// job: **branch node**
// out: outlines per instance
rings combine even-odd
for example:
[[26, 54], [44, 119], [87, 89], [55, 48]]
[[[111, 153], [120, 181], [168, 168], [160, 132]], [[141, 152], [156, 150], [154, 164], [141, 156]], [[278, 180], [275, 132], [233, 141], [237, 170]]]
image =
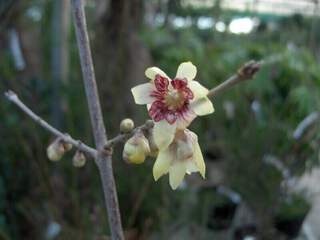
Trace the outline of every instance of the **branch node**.
[[113, 147], [104, 147], [101, 151], [101, 155], [108, 156], [112, 156], [113, 152]]
[[245, 64], [239, 69], [238, 69], [237, 73], [239, 77], [243, 80], [247, 80], [253, 78], [256, 73], [260, 70], [261, 65], [260, 63], [253, 60], [251, 60]]
[[76, 147], [80, 150], [87, 153], [94, 158], [96, 155], [96, 150], [88, 146], [80, 141], [74, 139], [67, 133], [63, 133], [53, 127], [48, 123], [36, 114], [21, 101], [15, 92], [14, 92], [10, 90], [6, 92], [5, 93], [5, 97], [6, 96], [8, 100], [15, 104], [18, 107], [32, 119], [41, 126], [46, 129], [54, 135], [61, 141], [65, 143], [66, 143], [66, 148], [68, 149], [71, 147], [70, 144], [74, 145]]

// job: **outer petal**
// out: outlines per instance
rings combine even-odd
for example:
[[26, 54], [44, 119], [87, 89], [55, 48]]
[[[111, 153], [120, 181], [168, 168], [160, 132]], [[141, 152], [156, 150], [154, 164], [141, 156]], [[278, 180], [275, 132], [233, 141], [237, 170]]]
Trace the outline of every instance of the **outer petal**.
[[138, 85], [137, 86], [132, 88], [131, 91], [132, 93], [136, 104], [148, 104], [153, 102], [154, 101], [154, 97], [151, 97], [150, 95], [153, 90], [155, 90], [155, 88], [153, 84], [149, 83], [147, 83]]
[[204, 98], [200, 98], [195, 101], [193, 101], [190, 105], [191, 110], [192, 110], [199, 116], [201, 116], [210, 114], [214, 112], [214, 108], [211, 101], [206, 97], [202, 97]]
[[184, 79], [185, 78], [189, 81], [193, 80], [195, 77], [197, 72], [197, 68], [190, 62], [184, 62], [180, 64], [177, 71], [176, 78], [180, 79]]
[[156, 182], [160, 177], [168, 172], [172, 161], [173, 161], [173, 157], [170, 153], [170, 152], [167, 147], [167, 149], [164, 150], [159, 152], [158, 156], [155, 163], [153, 167], [153, 175]]
[[193, 93], [194, 97], [193, 99], [195, 100], [199, 98], [205, 97], [208, 94], [209, 90], [203, 86], [197, 81], [189, 81], [188, 83], [188, 87], [190, 88]]
[[156, 75], [158, 74], [163, 77], [170, 79], [162, 70], [157, 67], [149, 67], [151, 68], [147, 68], [145, 72], [146, 77], [152, 80], [154, 80]]
[[186, 166], [186, 170], [187, 174], [191, 174], [193, 172], [198, 172], [199, 170], [199, 169], [194, 161], [187, 161]]
[[174, 190], [179, 186], [183, 179], [185, 175], [186, 171], [186, 164], [185, 162], [181, 162], [177, 161], [170, 167], [169, 172], [169, 182], [172, 189]]
[[200, 173], [203, 178], [205, 178], [205, 172], [206, 168], [202, 153], [199, 145], [197, 141], [195, 144], [194, 155], [193, 160], [198, 168]]
[[155, 123], [153, 130], [153, 134], [155, 143], [160, 151], [163, 149], [167, 148], [171, 143], [173, 141], [176, 129], [176, 124], [169, 124], [166, 120], [162, 120], [160, 121]]

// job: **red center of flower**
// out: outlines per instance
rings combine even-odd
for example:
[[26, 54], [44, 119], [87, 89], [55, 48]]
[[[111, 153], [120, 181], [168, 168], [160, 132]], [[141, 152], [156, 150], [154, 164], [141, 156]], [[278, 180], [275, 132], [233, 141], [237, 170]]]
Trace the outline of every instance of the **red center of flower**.
[[175, 79], [169, 82], [167, 78], [163, 77], [158, 74], [155, 78], [154, 82], [156, 89], [150, 95], [156, 99], [152, 104], [149, 110], [149, 114], [152, 119], [157, 122], [161, 120], [165, 119], [171, 124], [175, 123], [176, 120], [180, 117], [184, 118], [185, 113], [188, 111], [189, 102], [194, 98], [192, 91], [188, 88], [186, 79]]

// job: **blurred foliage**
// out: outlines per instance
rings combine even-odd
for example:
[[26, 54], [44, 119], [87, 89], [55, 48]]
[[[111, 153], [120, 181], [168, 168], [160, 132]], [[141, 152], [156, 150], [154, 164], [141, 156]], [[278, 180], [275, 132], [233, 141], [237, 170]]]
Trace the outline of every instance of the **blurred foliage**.
[[278, 218], [287, 219], [292, 219], [301, 217], [306, 215], [305, 214], [310, 210], [310, 205], [307, 203], [305, 201], [301, 196], [297, 195], [292, 195], [290, 199], [287, 201], [283, 201], [280, 205], [278, 210], [277, 215]]
[[[282, 176], [278, 170], [263, 161], [266, 156], [276, 156], [294, 174], [300, 174], [319, 163], [318, 154], [319, 148], [312, 143], [319, 140], [320, 134], [314, 134], [306, 140], [297, 141], [292, 138], [292, 133], [300, 121], [313, 111], [320, 111], [320, 69], [315, 50], [309, 45], [310, 27], [313, 19], [300, 16], [263, 20], [260, 26], [264, 26], [247, 35], [238, 35], [210, 30], [200, 30], [194, 24], [190, 27], [176, 29], [164, 26], [157, 27], [143, 26], [140, 35], [151, 54], [155, 64], [173, 77], [180, 62], [190, 60], [198, 67], [197, 80], [207, 87], [214, 87], [235, 72], [238, 67], [250, 59], [263, 60], [268, 62], [254, 79], [243, 84], [214, 99], [215, 113], [198, 119], [190, 126], [198, 135], [208, 166], [208, 182], [211, 178], [210, 163], [223, 162], [225, 176], [223, 184], [238, 192], [252, 208], [261, 214], [280, 201]], [[80, 170], [72, 167], [70, 154], [59, 164], [48, 162], [45, 155], [46, 144], [50, 141], [50, 136], [1, 97], [0, 108], [0, 130], [2, 141], [0, 145], [0, 238], [19, 239], [46, 239], [47, 230], [52, 222], [58, 222], [63, 229], [59, 239], [91, 239], [108, 233], [105, 211], [99, 177], [93, 162], [89, 162], [86, 167]], [[151, 175], [153, 159], [143, 166], [128, 166], [116, 158], [114, 165], [123, 222], [126, 230], [137, 229], [142, 235], [158, 232], [161, 239], [169, 239], [170, 232], [180, 225], [194, 223], [202, 227], [206, 225], [206, 203], [214, 204], [218, 197], [194, 200], [196, 193], [190, 176], [186, 188], [173, 192], [169, 189], [167, 176], [155, 183]], [[35, 43], [40, 48], [40, 65], [32, 71], [20, 72], [15, 69], [9, 48], [1, 48], [0, 71], [0, 93], [9, 88], [18, 92], [25, 103], [46, 119], [51, 118], [52, 84], [50, 77], [50, 38], [51, 1], [32, 1], [22, 4], [20, 19], [15, 19], [15, 24], [24, 28], [24, 32], [36, 33]], [[70, 41], [70, 84], [61, 87], [64, 113], [64, 130], [92, 145], [88, 113], [81, 78], [76, 41], [72, 30]], [[182, 9], [178, 6], [171, 6], [170, 11], [180, 16], [190, 16], [195, 18], [212, 14], [212, 9]], [[24, 13], [32, 7], [40, 7], [42, 15], [41, 21], [34, 20]], [[244, 13], [220, 12], [219, 19], [226, 22]], [[107, 124], [116, 129], [119, 123], [107, 122], [109, 113], [105, 113]], [[94, 30], [95, 24], [92, 20], [89, 27]], [[198, 216], [194, 209], [201, 209]], [[270, 30], [269, 25], [275, 26]]]

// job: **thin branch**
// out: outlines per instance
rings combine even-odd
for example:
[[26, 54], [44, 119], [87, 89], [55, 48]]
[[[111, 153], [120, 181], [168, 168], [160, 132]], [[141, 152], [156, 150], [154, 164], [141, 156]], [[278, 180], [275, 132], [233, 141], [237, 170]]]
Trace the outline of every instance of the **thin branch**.
[[108, 151], [104, 151], [103, 148], [107, 141], [107, 137], [102, 115], [95, 76], [92, 59], [90, 47], [83, 1], [84, 0], [72, 0], [72, 6], [74, 22], [76, 33], [83, 78], [90, 115], [93, 132], [96, 146], [99, 152], [96, 161], [99, 170], [103, 188], [109, 223], [112, 240], [123, 240], [124, 238], [116, 189], [113, 172], [111, 153], [107, 154]]
[[206, 95], [210, 98], [211, 98], [230, 88], [235, 85], [239, 83], [253, 78], [253, 77], [260, 69], [262, 62], [250, 61], [249, 62], [245, 64], [238, 70], [236, 74], [233, 75], [225, 81], [209, 91], [210, 92]]
[[152, 120], [147, 120], [146, 123], [138, 127], [137, 127], [130, 132], [128, 133], [122, 133], [111, 139], [107, 141], [108, 142], [104, 145], [104, 149], [106, 149], [106, 150], [111, 148], [118, 143], [123, 142], [124, 142], [134, 135], [137, 132], [143, 130], [141, 131], [145, 131], [153, 128], [154, 124]]
[[297, 140], [301, 139], [309, 129], [317, 123], [320, 119], [320, 112], [312, 112], [312, 113], [305, 117], [298, 125], [294, 131], [293, 136], [294, 139]]
[[34, 120], [34, 121], [57, 137], [61, 138], [64, 142], [72, 144], [74, 146], [78, 149], [88, 154], [92, 157], [95, 158], [97, 154], [97, 151], [93, 148], [90, 147], [83, 143], [79, 140], [76, 140], [69, 135], [70, 134], [60, 132], [60, 131], [53, 127], [40, 117], [36, 114], [21, 101], [17, 95], [17, 94], [12, 91], [7, 91], [5, 94], [6, 98], [10, 101], [16, 105], [25, 113]]

